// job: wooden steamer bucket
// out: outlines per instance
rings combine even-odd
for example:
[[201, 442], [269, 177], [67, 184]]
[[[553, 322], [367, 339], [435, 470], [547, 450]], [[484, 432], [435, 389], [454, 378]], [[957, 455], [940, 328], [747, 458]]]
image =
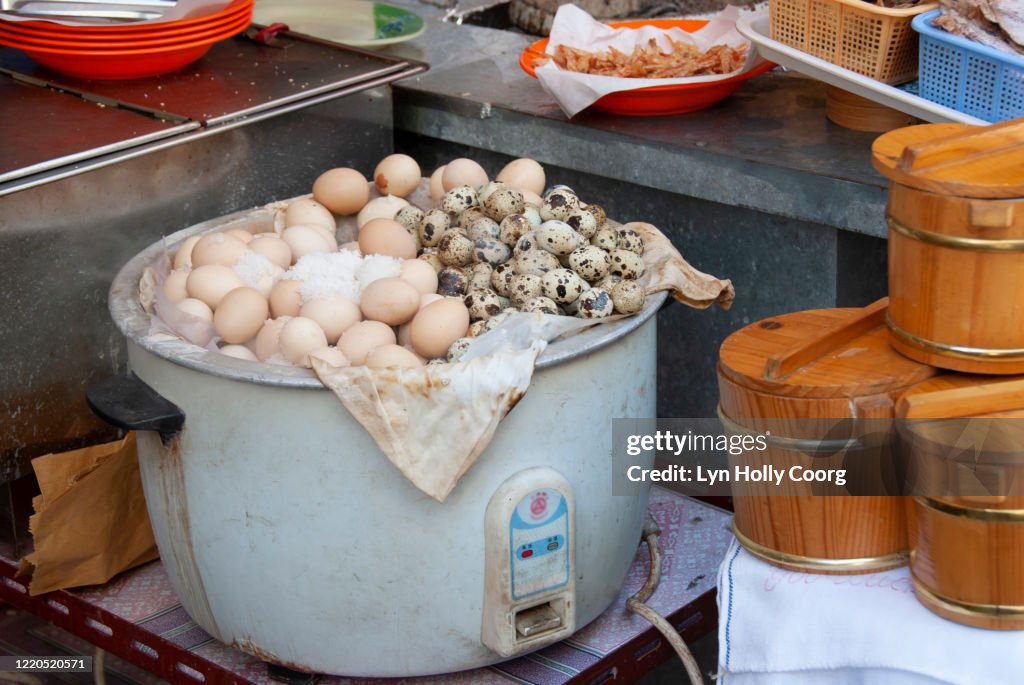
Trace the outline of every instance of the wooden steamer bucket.
[[[718, 370], [721, 416], [728, 430], [751, 431], [770, 423], [772, 427], [764, 457], [771, 463], [787, 466], [842, 459], [813, 454], [836, 449], [835, 442], [858, 441], [858, 432], [872, 419], [892, 420], [896, 398], [911, 386], [933, 376], [936, 370], [898, 355], [889, 344], [884, 322], [886, 300], [862, 309], [824, 309], [792, 313], [757, 322], [730, 335], [722, 345]], [[732, 482], [735, 510], [733, 529], [739, 541], [751, 552], [774, 565], [806, 572], [840, 574], [872, 572], [899, 566], [908, 561], [904, 498], [891, 496], [820, 496], [829, 489], [820, 483], [792, 483], [786, 491], [747, 482]], [[889, 423], [884, 423], [886, 431], [872, 443], [846, 450], [844, 459], [883, 469], [893, 437]], [[843, 420], [852, 438], [836, 440], [824, 426], [841, 422], [824, 419]]]
[[967, 373], [1024, 374], [1024, 307], [1019, 296], [1024, 277], [1024, 119], [983, 128], [957, 124], [937, 124], [903, 128], [878, 137], [873, 146], [874, 167], [890, 178], [889, 219], [889, 322], [894, 346], [905, 355], [922, 362]]
[[[1024, 629], [1024, 380], [960, 375], [947, 375], [920, 384], [905, 394], [896, 407], [905, 444], [911, 451], [920, 481], [909, 514], [910, 567], [917, 598], [932, 612], [951, 620], [974, 627], [1013, 630]], [[986, 494], [969, 486], [976, 483], [1000, 484], [995, 494]], [[957, 419], [968, 417], [987, 420], [969, 423]]]

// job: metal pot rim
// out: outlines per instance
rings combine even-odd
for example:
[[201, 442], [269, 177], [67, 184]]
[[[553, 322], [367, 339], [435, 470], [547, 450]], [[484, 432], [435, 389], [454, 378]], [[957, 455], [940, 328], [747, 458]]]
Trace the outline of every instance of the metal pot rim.
[[[310, 369], [240, 360], [210, 351], [178, 338], [150, 335], [150, 316], [142, 307], [139, 300], [139, 284], [145, 270], [166, 252], [173, 254], [172, 248], [190, 236], [220, 230], [272, 223], [275, 210], [281, 203], [272, 203], [259, 208], [240, 211], [205, 221], [178, 231], [147, 247], [124, 265], [113, 280], [109, 293], [109, 310], [116, 325], [127, 338], [144, 349], [168, 361], [199, 372], [233, 380], [294, 388], [326, 389]], [[566, 339], [551, 343], [539, 357], [536, 368], [541, 369], [559, 364], [593, 352], [620, 339], [642, 325], [656, 313], [668, 296], [668, 292], [658, 292], [648, 297], [642, 310], [635, 315], [612, 323], [596, 325]]]

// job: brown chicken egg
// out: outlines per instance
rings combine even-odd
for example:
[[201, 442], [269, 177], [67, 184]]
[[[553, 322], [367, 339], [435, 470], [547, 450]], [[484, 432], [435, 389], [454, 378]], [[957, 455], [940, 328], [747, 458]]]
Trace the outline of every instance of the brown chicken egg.
[[382, 322], [364, 320], [352, 326], [344, 332], [338, 342], [337, 347], [350, 361], [354, 365], [363, 365], [370, 351], [382, 345], [396, 344], [396, 337], [392, 327]]
[[322, 173], [314, 182], [312, 190], [314, 200], [322, 205], [332, 212], [343, 216], [357, 213], [368, 202], [370, 193], [367, 179], [357, 170], [350, 168], [335, 168]]
[[538, 196], [544, 191], [546, 181], [544, 169], [539, 163], [532, 159], [526, 158], [520, 158], [508, 163], [498, 174], [496, 180], [501, 181], [511, 187], [524, 191], [529, 191]]
[[216, 333], [227, 343], [238, 344], [248, 341], [258, 333], [267, 317], [269, 310], [268, 302], [261, 293], [250, 287], [241, 287], [228, 292], [222, 299], [215, 311], [213, 320]]
[[418, 188], [421, 177], [421, 170], [414, 158], [404, 154], [393, 154], [384, 158], [377, 166], [374, 172], [374, 182], [379, 192], [383, 195], [392, 195], [405, 198]]
[[365, 363], [369, 368], [385, 368], [389, 367], [412, 368], [422, 366], [423, 362], [411, 351], [396, 344], [385, 344], [377, 347], [368, 353]]
[[186, 287], [189, 297], [201, 300], [208, 305], [211, 309], [215, 310], [223, 297], [232, 290], [246, 285], [242, 278], [230, 267], [220, 264], [209, 264], [201, 266], [194, 267], [186, 279]]
[[316, 321], [324, 331], [329, 343], [335, 344], [344, 331], [354, 324], [363, 319], [359, 306], [347, 297], [340, 295], [332, 296], [310, 300], [301, 305], [299, 315]]
[[415, 351], [425, 358], [432, 359], [444, 356], [452, 342], [465, 335], [470, 322], [469, 312], [461, 299], [447, 298], [431, 303], [419, 310], [412, 321], [410, 329], [410, 341]]
[[414, 259], [417, 254], [417, 248], [416, 241], [402, 225], [391, 219], [373, 219], [360, 229], [358, 240], [360, 250], [363, 255], [379, 254], [404, 259]]
[[485, 170], [476, 162], [467, 158], [459, 158], [448, 162], [442, 175], [442, 185], [446, 193], [455, 187], [466, 185], [475, 189], [488, 183], [489, 179]]
[[326, 335], [316, 322], [306, 317], [295, 317], [288, 320], [282, 327], [279, 338], [280, 351], [287, 360], [295, 365], [309, 368], [309, 353], [327, 346]]
[[361, 294], [360, 309], [366, 318], [385, 323], [392, 326], [403, 324], [411, 319], [419, 309], [421, 293], [409, 282], [399, 277], [379, 278], [364, 288]]

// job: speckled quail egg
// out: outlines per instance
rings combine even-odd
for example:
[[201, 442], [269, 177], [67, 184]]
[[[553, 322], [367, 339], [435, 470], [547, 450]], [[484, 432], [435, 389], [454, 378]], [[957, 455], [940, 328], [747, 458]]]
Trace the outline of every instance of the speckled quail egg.
[[609, 273], [620, 275], [625, 279], [638, 279], [644, 272], [644, 266], [642, 257], [634, 252], [622, 249], [617, 249], [610, 252], [611, 265], [609, 269]]
[[579, 208], [580, 202], [577, 196], [570, 189], [557, 189], [547, 194], [544, 199], [544, 203], [540, 208], [540, 216], [544, 221], [555, 219], [564, 221], [567, 216], [574, 210]]
[[521, 236], [534, 228], [526, 216], [521, 213], [519, 214], [511, 214], [502, 219], [499, 225], [499, 233], [498, 238], [508, 246], [513, 247]]
[[438, 255], [445, 265], [460, 267], [467, 266], [472, 263], [474, 254], [474, 243], [470, 239], [455, 231], [448, 231], [437, 245]]
[[549, 298], [542, 296], [538, 296], [526, 301], [519, 309], [524, 312], [539, 312], [547, 314], [559, 315], [560, 313], [558, 306], [554, 301]]
[[591, 283], [601, 280], [607, 275], [611, 263], [609, 254], [604, 250], [592, 245], [583, 245], [568, 256], [569, 267], [586, 280]]
[[509, 286], [509, 297], [513, 306], [520, 307], [529, 300], [543, 295], [542, 280], [541, 276], [530, 274], [518, 274], [512, 277]]
[[498, 295], [498, 300], [501, 305], [503, 312], [513, 312], [517, 311], [515, 307], [512, 307], [511, 298]]
[[473, 251], [472, 258], [475, 263], [488, 263], [492, 265], [496, 265], [506, 263], [511, 256], [511, 251], [509, 247], [497, 239], [489, 238], [477, 239], [473, 244]]
[[586, 242], [569, 224], [559, 220], [548, 220], [535, 230], [537, 244], [543, 249], [557, 256], [566, 256]]
[[513, 259], [513, 270], [518, 274], [528, 274], [543, 275], [553, 270], [559, 269], [560, 265], [556, 256], [544, 250], [535, 249], [521, 253]]
[[611, 288], [610, 293], [615, 311], [621, 314], [632, 314], [638, 312], [643, 308], [645, 301], [645, 291], [643, 286], [638, 282], [634, 280], [623, 280]]
[[451, 219], [447, 213], [438, 209], [432, 209], [425, 213], [417, 229], [420, 242], [424, 247], [432, 247], [438, 245], [444, 234], [448, 231], [451, 226]]
[[511, 214], [516, 214], [522, 211], [525, 207], [525, 203], [523, 195], [520, 191], [509, 188], [501, 188], [494, 191], [487, 197], [486, 201], [482, 201], [482, 206], [489, 217], [498, 221]]
[[534, 228], [539, 227], [543, 220], [540, 214], [540, 206], [526, 205], [521, 213], [530, 223]]
[[496, 191], [506, 187], [505, 183], [495, 180], [496, 181], [491, 181], [483, 185], [478, 188], [478, 194], [479, 202], [483, 205], [489, 196]]
[[596, 224], [599, 227], [603, 226], [607, 221], [607, 217], [605, 209], [600, 205], [592, 203], [587, 205], [583, 208], [594, 216]]
[[607, 317], [613, 313], [613, 302], [609, 293], [603, 289], [595, 288], [591, 288], [580, 295], [575, 303], [577, 317], [588, 319], [594, 319]]
[[440, 205], [441, 209], [452, 215], [457, 215], [467, 209], [478, 205], [479, 201], [477, 193], [471, 186], [463, 185], [451, 189], [443, 195]]
[[564, 221], [571, 226], [581, 235], [588, 240], [596, 233], [598, 226], [594, 215], [582, 209], [576, 209], [569, 213]]
[[609, 274], [596, 283], [593, 284], [593, 287], [597, 287], [611, 292], [615, 285], [623, 281], [624, 280], [622, 276], [617, 274]]
[[557, 192], [564, 191], [569, 193], [575, 195], [575, 191], [569, 186], [564, 184], [556, 184], [546, 188], [541, 195], [545, 201], [550, 194]]
[[618, 248], [626, 250], [642, 255], [644, 251], [644, 242], [639, 233], [634, 230], [626, 228], [620, 228], [618, 231]]
[[475, 338], [480, 336], [487, 332], [487, 320], [477, 320], [479, 321], [472, 322], [469, 327], [467, 333], [467, 337], [471, 338]]
[[517, 240], [513, 249], [513, 256], [517, 256], [527, 251], [540, 250], [535, 231], [532, 230], [525, 233]]
[[406, 205], [400, 209], [393, 219], [408, 230], [414, 232], [418, 232], [418, 228], [424, 217], [425, 213], [419, 208], [413, 205]]
[[502, 307], [497, 293], [488, 288], [486, 289], [472, 289], [468, 291], [464, 297], [464, 303], [469, 311], [470, 317], [472, 321], [489, 319], [502, 311]]
[[469, 349], [473, 339], [466, 337], [461, 337], [453, 342], [449, 348], [446, 357], [447, 362], [454, 363], [460, 361]]
[[491, 279], [494, 268], [491, 264], [485, 262], [472, 265], [467, 272], [468, 284], [468, 289], [492, 289]]
[[498, 222], [488, 217], [479, 217], [470, 223], [466, 228], [466, 234], [468, 238], [475, 241], [479, 239], [498, 239], [500, 234], [500, 230]]
[[424, 248], [424, 251], [420, 254], [418, 258], [430, 264], [435, 270], [435, 272], [440, 272], [445, 266], [436, 252], [436, 248]]
[[438, 288], [437, 293], [444, 296], [464, 296], [468, 289], [468, 278], [465, 272], [461, 269], [455, 267], [447, 266], [438, 273]]
[[619, 235], [617, 230], [613, 227], [606, 224], [597, 230], [591, 239], [591, 244], [609, 252], [618, 248]]
[[465, 229], [471, 224], [476, 221], [483, 218], [489, 218], [481, 207], [475, 206], [467, 209], [459, 213], [456, 219], [454, 220], [453, 225]]
[[546, 272], [542, 278], [543, 295], [560, 304], [567, 304], [574, 301], [585, 291], [591, 287], [578, 275], [569, 269], [559, 268]]
[[505, 264], [501, 264], [494, 267], [491, 273], [490, 282], [491, 287], [501, 296], [505, 297], [509, 297], [509, 289], [512, 277], [515, 275], [514, 266], [511, 262], [506, 262]]

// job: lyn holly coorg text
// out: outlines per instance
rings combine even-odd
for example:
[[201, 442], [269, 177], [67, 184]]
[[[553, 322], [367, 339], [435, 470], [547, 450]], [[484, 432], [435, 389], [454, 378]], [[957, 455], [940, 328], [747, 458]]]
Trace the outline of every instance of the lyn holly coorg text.
[[[730, 482], [744, 482], [773, 483], [781, 486], [784, 480], [795, 482], [829, 482], [841, 486], [846, 484], [846, 469], [809, 468], [801, 465], [782, 468], [763, 462], [757, 465], [735, 464], [728, 468], [712, 468], [698, 462], [689, 466], [674, 464], [655, 469], [634, 464], [628, 467], [626, 475], [631, 482], [668, 482], [716, 484]], [[626, 454], [633, 457], [652, 451], [677, 457], [687, 453], [725, 453], [738, 456], [754, 451], [762, 453], [767, 449], [771, 431], [760, 434], [729, 435], [696, 434], [691, 431], [681, 434], [659, 430], [652, 434], [629, 435], [626, 439]]]

